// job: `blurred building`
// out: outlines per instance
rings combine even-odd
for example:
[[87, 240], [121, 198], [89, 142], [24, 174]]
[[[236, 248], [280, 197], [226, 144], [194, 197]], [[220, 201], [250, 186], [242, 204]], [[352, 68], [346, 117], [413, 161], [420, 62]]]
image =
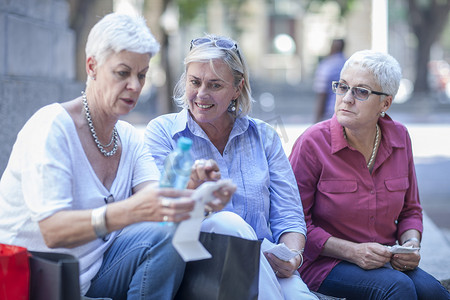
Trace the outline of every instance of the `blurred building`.
[[[86, 78], [84, 49], [88, 31], [102, 16], [114, 10], [125, 12], [139, 12], [145, 16], [152, 31], [162, 45], [161, 52], [151, 60], [149, 79], [136, 110], [142, 109], [142, 123], [155, 116], [174, 110], [171, 99], [173, 86], [183, 70], [183, 59], [188, 50], [190, 40], [207, 32], [231, 37], [237, 41], [249, 64], [251, 79], [256, 101], [255, 112], [269, 113], [276, 106], [284, 106], [288, 112], [293, 110], [292, 103], [303, 103], [306, 110], [314, 107], [311, 86], [312, 76], [320, 58], [328, 54], [330, 41], [335, 38], [346, 38], [346, 55], [362, 49], [372, 48], [390, 51], [400, 61], [407, 78], [412, 72], [412, 59], [411, 48], [407, 24], [400, 19], [395, 20], [395, 28], [388, 31], [388, 0], [355, 0], [352, 9], [343, 19], [337, 1], [329, 1], [324, 4], [315, 4], [306, 11], [306, 0], [248, 0], [242, 1], [210, 0], [206, 1], [148, 0], [0, 0], [0, 94], [0, 125], [2, 129], [0, 148], [0, 170], [4, 169], [17, 133], [27, 119], [39, 108], [48, 103], [67, 100], [78, 96]], [[187, 12], [178, 7], [181, 2], [188, 8], [201, 3], [188, 19]], [[401, 5], [395, 1], [396, 8]]]
[[[200, 8], [188, 24], [179, 24], [179, 18], [183, 11], [179, 11], [175, 1], [163, 0], [52, 0], [41, 1], [26, 0], [18, 1], [0, 0], [0, 41], [4, 46], [0, 48], [0, 82], [1, 100], [0, 113], [1, 139], [0, 170], [4, 169], [17, 133], [29, 117], [39, 108], [48, 103], [63, 101], [77, 97], [85, 85], [84, 47], [88, 31], [99, 18], [114, 9], [129, 12], [139, 12], [146, 16], [152, 30], [163, 46], [160, 54], [152, 60], [150, 87], [143, 91], [143, 103], [149, 105], [153, 98], [151, 111], [156, 115], [173, 110], [171, 103], [171, 88], [183, 70], [182, 60], [188, 50], [189, 40], [206, 32], [229, 36], [238, 41], [244, 55], [248, 60], [256, 99], [264, 95], [268, 110], [274, 98], [279, 106], [283, 95], [277, 94], [289, 92], [287, 86], [292, 88], [292, 93], [298, 94], [298, 89], [302, 82], [308, 81], [320, 57], [326, 54], [330, 40], [336, 37], [349, 37], [347, 50], [351, 52], [357, 49], [371, 48], [371, 26], [370, 22], [371, 0], [362, 0], [344, 22], [340, 18], [339, 8], [332, 2], [306, 12], [302, 1], [292, 0], [267, 1], [263, 0], [231, 1], [209, 0], [207, 6]], [[154, 95], [156, 87], [159, 95]]]
[[74, 16], [78, 15], [82, 24], [87, 23], [87, 19], [91, 17], [94, 23], [96, 15], [100, 15], [112, 10], [112, 1], [103, 0], [99, 1], [90, 1], [85, 9], [86, 13], [82, 15], [78, 14], [81, 10], [76, 5], [82, 1], [50, 0], [43, 1], [27, 0], [18, 1], [8, 0], [0, 0], [0, 126], [1, 130], [0, 143], [0, 170], [2, 174], [7, 163], [13, 144], [20, 129], [36, 110], [49, 103], [66, 101], [79, 95], [84, 86], [85, 78], [77, 77], [77, 58], [79, 38], [84, 27], [79, 25], [79, 32], [73, 29]]

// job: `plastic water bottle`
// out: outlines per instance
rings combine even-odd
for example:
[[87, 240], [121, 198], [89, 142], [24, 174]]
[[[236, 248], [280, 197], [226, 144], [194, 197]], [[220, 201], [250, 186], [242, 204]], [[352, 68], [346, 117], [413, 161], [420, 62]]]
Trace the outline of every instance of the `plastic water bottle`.
[[178, 189], [185, 189], [187, 185], [190, 178], [191, 170], [193, 163], [193, 159], [190, 150], [193, 142], [190, 138], [184, 137], [180, 137], [177, 142], [177, 148], [170, 153], [165, 160], [164, 165], [164, 169], [160, 181], [160, 187], [168, 187]]

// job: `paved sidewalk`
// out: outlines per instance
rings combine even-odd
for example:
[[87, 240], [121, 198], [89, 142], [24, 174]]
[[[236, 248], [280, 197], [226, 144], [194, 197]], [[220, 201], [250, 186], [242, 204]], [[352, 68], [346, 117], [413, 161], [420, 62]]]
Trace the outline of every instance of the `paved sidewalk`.
[[436, 279], [441, 280], [448, 290], [450, 287], [450, 244], [445, 237], [443, 233], [424, 212], [424, 229], [421, 248], [421, 260], [419, 266], [424, 270], [433, 275]]

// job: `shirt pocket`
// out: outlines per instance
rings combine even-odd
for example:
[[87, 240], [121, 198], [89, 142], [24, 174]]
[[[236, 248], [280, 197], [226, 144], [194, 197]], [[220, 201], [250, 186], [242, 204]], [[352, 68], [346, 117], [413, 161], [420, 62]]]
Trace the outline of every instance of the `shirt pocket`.
[[318, 193], [315, 204], [316, 208], [315, 212], [323, 219], [327, 219], [331, 218], [336, 221], [345, 221], [347, 218], [357, 214], [358, 206], [358, 198], [356, 195], [358, 188], [358, 183], [354, 180], [320, 180], [318, 186]]
[[385, 179], [385, 183], [386, 189], [390, 192], [402, 192], [400, 191], [407, 192], [405, 191], [409, 188], [409, 184], [408, 177], [401, 177], [397, 178]]
[[318, 187], [319, 191], [320, 191], [324, 193], [339, 194], [346, 193], [352, 193], [356, 192], [357, 188], [357, 182], [353, 180], [320, 180], [319, 183]]
[[404, 177], [391, 178], [385, 179], [384, 183], [385, 187], [385, 192], [386, 194], [379, 199], [384, 199], [385, 201], [382, 205], [386, 205], [386, 211], [389, 217], [393, 219], [397, 219], [404, 205], [405, 198], [406, 192], [409, 188], [409, 184], [408, 177], [404, 176]]

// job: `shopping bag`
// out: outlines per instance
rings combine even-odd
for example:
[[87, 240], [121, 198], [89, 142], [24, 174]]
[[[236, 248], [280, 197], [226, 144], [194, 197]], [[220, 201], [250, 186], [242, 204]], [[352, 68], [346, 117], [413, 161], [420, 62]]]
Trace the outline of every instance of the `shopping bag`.
[[30, 251], [31, 256], [30, 259], [31, 280], [30, 291], [30, 300], [80, 300], [79, 267], [78, 261], [74, 256], [67, 254], [51, 252], [42, 252]]
[[29, 261], [27, 249], [22, 247], [4, 244], [0, 244], [0, 299], [5, 300], [29, 300], [29, 277], [30, 279]]
[[250, 240], [232, 236], [201, 232], [199, 239], [205, 248], [212, 254], [212, 258], [196, 261], [192, 261], [187, 263], [184, 277], [175, 299], [180, 300], [190, 300], [194, 299], [211, 300], [256, 300], [258, 296], [259, 268], [260, 254], [260, 241]]

